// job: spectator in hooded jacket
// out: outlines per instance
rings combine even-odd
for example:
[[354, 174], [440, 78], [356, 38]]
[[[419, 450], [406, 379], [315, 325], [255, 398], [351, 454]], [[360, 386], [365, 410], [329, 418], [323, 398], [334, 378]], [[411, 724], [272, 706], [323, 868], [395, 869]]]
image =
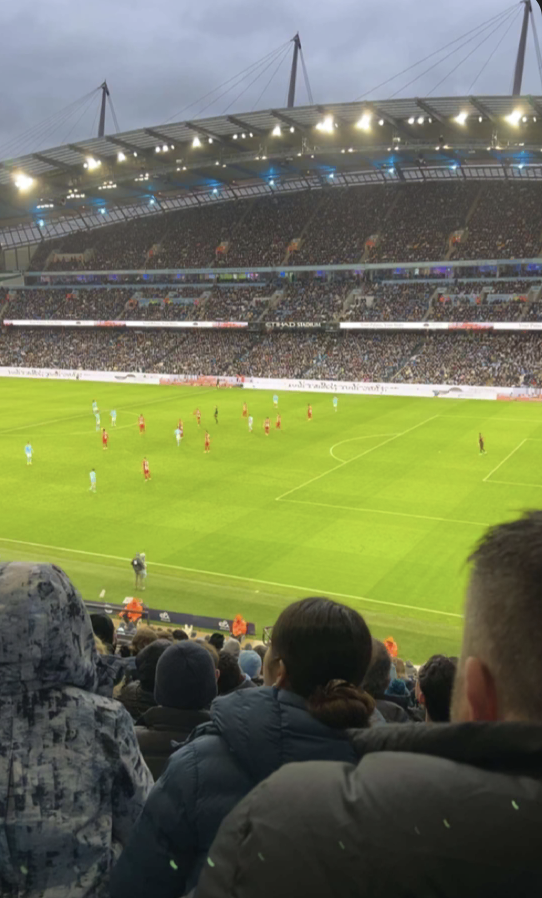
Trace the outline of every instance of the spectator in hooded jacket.
[[0, 893], [3, 898], [76, 896], [107, 896], [110, 870], [139, 815], [153, 781], [140, 753], [129, 714], [119, 703], [96, 694], [98, 682], [95, 641], [89, 616], [78, 592], [60, 568], [42, 563], [0, 563]]
[[217, 672], [210, 652], [197, 642], [181, 641], [169, 646], [159, 658], [156, 668], [154, 692], [155, 706], [150, 708], [141, 716], [136, 733], [143, 756], [155, 780], [161, 775], [174, 748], [172, 742], [183, 743], [195, 727], [210, 720], [209, 706], [217, 694]]
[[129, 845], [116, 868], [112, 888], [112, 898], [148, 898], [178, 898], [195, 885], [213, 839], [224, 816], [256, 785], [284, 764], [291, 761], [326, 760], [354, 761], [355, 755], [346, 734], [347, 727], [367, 728], [375, 703], [358, 688], [371, 659], [371, 637], [363, 618], [353, 609], [323, 598], [310, 598], [292, 604], [281, 613], [273, 629], [272, 644], [266, 656], [265, 683], [275, 683], [271, 688], [238, 690], [213, 702], [210, 723], [199, 727], [184, 746], [175, 753], [154, 788]]
[[270, 898], [308, 895], [312, 898], [413, 898], [512, 898], [526, 898], [542, 893], [539, 831], [542, 824], [542, 711], [540, 635], [542, 628], [542, 511], [534, 511], [517, 520], [489, 529], [471, 556], [471, 573], [467, 591], [463, 645], [455, 682], [450, 725], [381, 727], [352, 734], [358, 765], [316, 763], [287, 765], [248, 796], [226, 820], [214, 844], [197, 891], [197, 898]]

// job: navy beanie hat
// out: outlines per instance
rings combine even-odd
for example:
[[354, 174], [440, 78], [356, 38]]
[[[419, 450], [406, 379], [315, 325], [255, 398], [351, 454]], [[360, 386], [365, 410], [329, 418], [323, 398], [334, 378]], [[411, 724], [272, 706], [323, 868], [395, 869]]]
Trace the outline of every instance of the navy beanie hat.
[[181, 641], [168, 647], [159, 660], [157, 666], [154, 693], [155, 701], [161, 706], [185, 710], [200, 710], [208, 707], [217, 694], [216, 670], [210, 652], [197, 643], [189, 641]]

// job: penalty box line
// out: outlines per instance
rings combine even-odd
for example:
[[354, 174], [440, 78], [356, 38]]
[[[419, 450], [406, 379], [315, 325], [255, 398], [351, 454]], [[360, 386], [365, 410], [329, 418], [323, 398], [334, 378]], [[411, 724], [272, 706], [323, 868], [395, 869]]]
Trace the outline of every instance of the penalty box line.
[[285, 492], [276, 498], [275, 501], [280, 501], [295, 492], [321, 479], [329, 474], [358, 459], [363, 457], [397, 439], [410, 433], [420, 427], [442, 416], [437, 414], [400, 433], [391, 436], [382, 442], [360, 453], [347, 461], [342, 461], [333, 468], [326, 471]]
[[[287, 584], [242, 576], [204, 570], [166, 563], [150, 562], [149, 568], [162, 568], [237, 581], [300, 591], [310, 595], [318, 595], [323, 593], [337, 598], [348, 599], [372, 604], [451, 618], [463, 619], [463, 615], [453, 612], [374, 599], [330, 591], [317, 586], [303, 586]], [[0, 544], [6, 543], [48, 550], [60, 553], [69, 553], [84, 556], [111, 560], [129, 564], [131, 559], [114, 555], [31, 542], [0, 537]]]

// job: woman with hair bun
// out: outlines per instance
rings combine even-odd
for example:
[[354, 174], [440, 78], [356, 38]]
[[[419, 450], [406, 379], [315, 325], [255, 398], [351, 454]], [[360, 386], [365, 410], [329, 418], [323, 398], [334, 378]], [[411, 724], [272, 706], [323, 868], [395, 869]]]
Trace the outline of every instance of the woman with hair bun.
[[277, 619], [264, 663], [264, 688], [237, 690], [212, 702], [210, 722], [197, 728], [186, 743], [171, 756], [167, 769], [154, 786], [138, 824], [113, 874], [111, 898], [138, 898], [152, 894], [154, 898], [176, 898], [195, 887], [209, 848], [223, 819], [252, 788], [286, 763], [314, 760], [332, 760], [355, 763], [357, 759], [345, 730], [370, 726], [375, 701], [359, 688], [371, 661], [372, 643], [370, 632], [363, 618], [353, 609], [325, 598], [308, 598], [288, 606]]

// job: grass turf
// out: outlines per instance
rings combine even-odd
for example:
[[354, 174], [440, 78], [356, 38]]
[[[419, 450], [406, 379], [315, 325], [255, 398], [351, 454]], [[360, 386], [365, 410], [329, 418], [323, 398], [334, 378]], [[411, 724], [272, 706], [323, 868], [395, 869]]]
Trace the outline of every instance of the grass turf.
[[[335, 413], [330, 395], [283, 392], [278, 398], [284, 429], [277, 433], [271, 392], [2, 379], [0, 558], [51, 561], [63, 566], [87, 599], [96, 599], [104, 588], [109, 601], [117, 602], [134, 591], [129, 560], [136, 551], [146, 551], [150, 570], [144, 599], [154, 607], [228, 617], [239, 611], [262, 631], [291, 600], [310, 594], [326, 594], [359, 609], [377, 637], [395, 636], [402, 656], [421, 662], [432, 652], [459, 652], [462, 600], [466, 578], [465, 558], [486, 527], [539, 504], [542, 495], [542, 411], [538, 405], [455, 400], [341, 396]], [[103, 451], [90, 406], [95, 397], [110, 435], [109, 450]], [[254, 418], [254, 432], [249, 434], [240, 410], [245, 399]], [[178, 450], [173, 433], [179, 416], [185, 420], [185, 438]], [[144, 455], [148, 456], [153, 480], [145, 484], [140, 466]], [[29, 439], [34, 449], [34, 464], [27, 468], [23, 448]], [[203, 454], [204, 426], [213, 437], [210, 455]], [[487, 455], [479, 456], [477, 439], [480, 428], [486, 439]], [[147, 433], [140, 436], [136, 422], [140, 411], [146, 416]], [[97, 494], [89, 493], [89, 470], [97, 471]], [[192, 413], [199, 403], [203, 415], [200, 430]], [[110, 427], [108, 411], [117, 408], [117, 428]], [[266, 414], [273, 420], [269, 438], [262, 426]], [[312, 401], [314, 420], [307, 422], [307, 402]], [[215, 403], [219, 406], [219, 425], [212, 420]]]

